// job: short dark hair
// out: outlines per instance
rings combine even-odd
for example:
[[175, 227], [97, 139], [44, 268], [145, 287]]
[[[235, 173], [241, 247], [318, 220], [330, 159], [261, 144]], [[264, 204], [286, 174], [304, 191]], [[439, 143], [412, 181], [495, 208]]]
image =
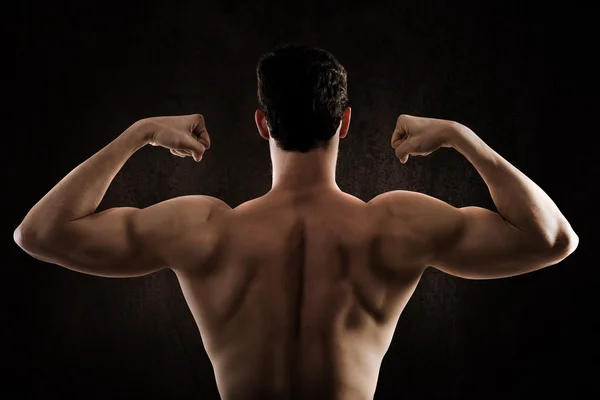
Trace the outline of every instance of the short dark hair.
[[316, 148], [327, 148], [331, 139], [335, 134], [348, 103], [347, 82], [347, 73], [345, 69], [333, 55], [325, 50], [293, 43], [288, 43], [279, 46], [274, 50], [261, 56], [257, 66], [258, 99], [259, 107], [265, 114], [270, 133], [283, 151], [298, 151], [304, 153]]

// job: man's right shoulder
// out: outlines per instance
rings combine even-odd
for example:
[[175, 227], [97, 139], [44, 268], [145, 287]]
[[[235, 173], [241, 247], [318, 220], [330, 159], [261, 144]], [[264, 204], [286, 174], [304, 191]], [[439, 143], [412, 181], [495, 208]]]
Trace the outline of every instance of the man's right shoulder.
[[405, 190], [392, 190], [394, 191], [385, 192], [376, 196], [368, 202], [368, 204], [383, 210], [392, 216], [401, 217], [407, 217], [423, 211], [441, 201], [433, 197], [423, 193]]
[[459, 224], [458, 214], [453, 206], [441, 200], [426, 194], [412, 191], [400, 190], [396, 190], [380, 194], [373, 199], [368, 203], [377, 208], [381, 209], [383, 214], [387, 216], [389, 223], [383, 224], [393, 231], [402, 227], [407, 229], [413, 233], [427, 239], [438, 241], [442, 238], [449, 232], [454, 232]]
[[436, 251], [441, 246], [448, 242], [448, 237], [452, 236], [462, 228], [462, 215], [460, 211], [448, 203], [427, 194], [412, 191], [396, 190], [379, 195], [369, 202], [375, 206], [385, 209], [390, 221], [383, 227], [385, 232], [392, 233], [398, 231], [406, 233], [421, 240], [425, 243], [424, 251]]
[[380, 194], [368, 202], [369, 206], [377, 208], [379, 216], [377, 224], [380, 244], [381, 260], [393, 270], [398, 271], [406, 271], [410, 269], [419, 274], [425, 269], [434, 252], [437, 232], [439, 228], [439, 220], [437, 214], [440, 209], [438, 202], [444, 203], [426, 194], [407, 190], [396, 190]]

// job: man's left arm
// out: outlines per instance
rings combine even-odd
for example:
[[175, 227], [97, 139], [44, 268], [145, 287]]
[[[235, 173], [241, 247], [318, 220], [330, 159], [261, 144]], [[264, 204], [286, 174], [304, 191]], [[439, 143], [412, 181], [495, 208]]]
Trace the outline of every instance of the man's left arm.
[[[139, 149], [147, 144], [169, 148], [173, 154], [193, 156], [198, 162], [210, 144], [201, 114], [187, 116], [159, 117], [138, 121], [105, 147], [73, 170], [64, 178], [31, 209], [14, 233], [14, 239], [18, 245], [35, 258], [81, 272], [100, 276], [115, 277], [141, 276], [168, 267], [169, 258], [168, 249], [176, 249], [176, 229], [183, 229], [186, 224], [206, 221], [215, 203], [206, 196], [185, 196], [168, 200], [143, 209], [128, 207], [113, 208], [99, 213], [95, 211], [115, 176], [129, 158]], [[192, 211], [193, 219], [185, 218], [186, 211]]]

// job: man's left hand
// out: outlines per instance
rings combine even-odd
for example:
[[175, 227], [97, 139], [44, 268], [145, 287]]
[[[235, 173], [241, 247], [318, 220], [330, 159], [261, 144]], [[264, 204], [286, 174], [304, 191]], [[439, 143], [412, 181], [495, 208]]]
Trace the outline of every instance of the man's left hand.
[[192, 156], [196, 162], [201, 161], [204, 152], [210, 148], [210, 138], [206, 129], [204, 118], [201, 114], [190, 114], [192, 115], [172, 116], [154, 117], [142, 119], [134, 124], [132, 128], [139, 129], [148, 133], [149, 143], [153, 146], [159, 146], [170, 149], [171, 153], [180, 157]]

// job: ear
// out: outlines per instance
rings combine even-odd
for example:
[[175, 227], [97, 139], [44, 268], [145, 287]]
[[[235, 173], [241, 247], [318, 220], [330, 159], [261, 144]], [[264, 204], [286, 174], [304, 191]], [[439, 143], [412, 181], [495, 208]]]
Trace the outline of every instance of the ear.
[[345, 138], [348, 132], [351, 116], [351, 109], [352, 108], [348, 107], [344, 110], [344, 113], [340, 124], [339, 137], [340, 138]]
[[257, 109], [255, 113], [255, 121], [260, 135], [263, 139], [268, 140], [269, 140], [270, 136], [268, 128], [267, 123], [266, 117], [263, 111], [259, 109]]

